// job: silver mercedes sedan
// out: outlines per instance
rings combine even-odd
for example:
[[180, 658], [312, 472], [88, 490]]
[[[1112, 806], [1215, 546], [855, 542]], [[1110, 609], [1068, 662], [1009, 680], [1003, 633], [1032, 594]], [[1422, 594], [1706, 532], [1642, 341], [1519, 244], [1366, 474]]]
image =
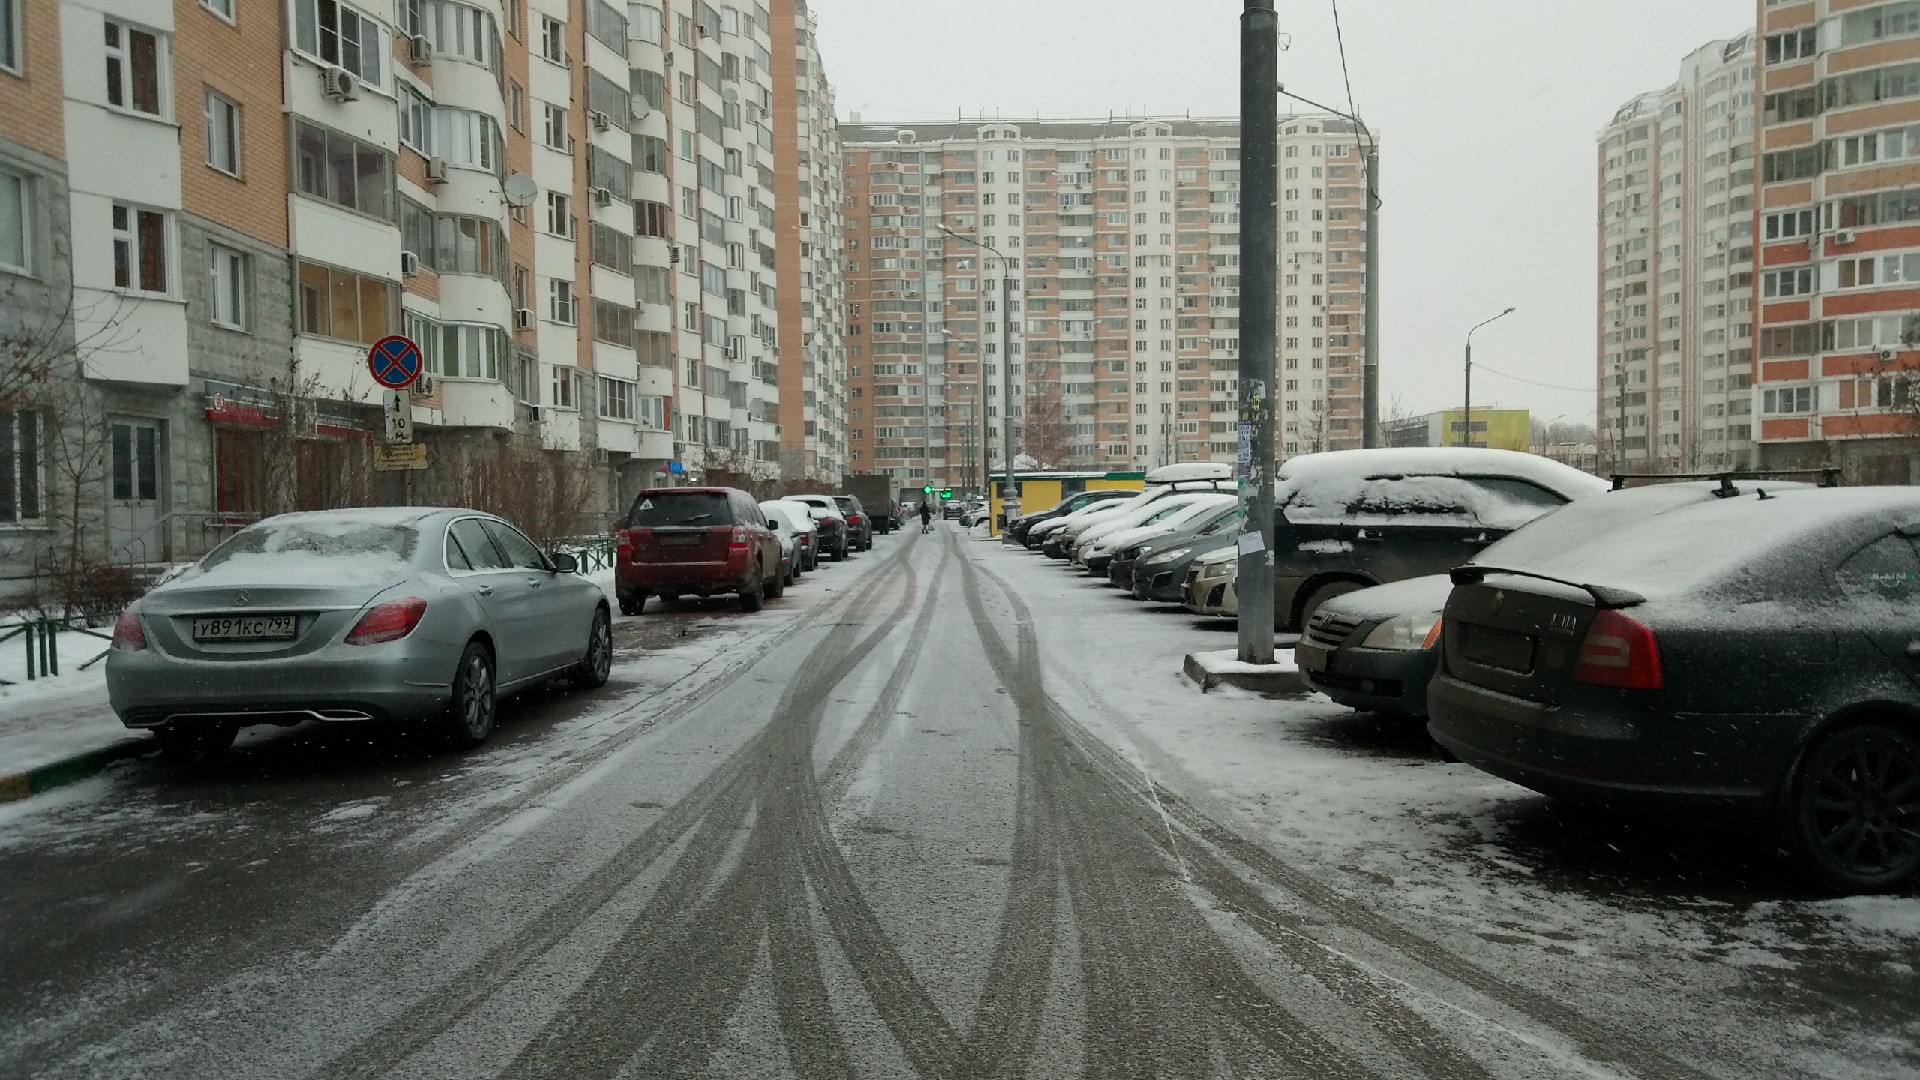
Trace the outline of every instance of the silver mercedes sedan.
[[612, 653], [608, 600], [598, 586], [578, 575], [573, 555], [544, 553], [518, 529], [498, 517], [470, 510], [407, 507], [348, 509], [288, 514], [267, 519], [229, 538], [186, 573], [157, 587], [120, 614], [105, 668], [111, 706], [127, 727], [153, 730], [167, 754], [190, 758], [223, 750], [242, 726], [324, 720], [430, 721], [458, 748], [477, 746], [493, 732], [498, 697], [561, 675], [580, 687], [597, 687], [608, 680]]

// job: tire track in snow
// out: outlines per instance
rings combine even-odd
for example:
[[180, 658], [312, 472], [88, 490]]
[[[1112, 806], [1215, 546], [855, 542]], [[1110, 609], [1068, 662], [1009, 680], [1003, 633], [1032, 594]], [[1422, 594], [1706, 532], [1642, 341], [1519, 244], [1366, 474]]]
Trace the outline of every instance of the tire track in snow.
[[[659, 819], [520, 932], [488, 950], [482, 957], [382, 1024], [310, 1075], [316, 1080], [378, 1076], [466, 1018], [583, 926], [595, 913], [712, 814], [725, 796], [734, 795], [758, 764], [765, 737], [764, 731], [744, 744], [663, 813]], [[849, 620], [864, 614], [895, 575], [907, 566], [908, 545], [904, 545], [852, 593], [847, 608]], [[724, 677], [729, 684], [754, 668], [761, 657], [744, 661]], [[851, 634], [854, 621], [836, 624], [829, 630], [829, 642]], [[776, 638], [776, 647], [814, 622], [806, 619]], [[701, 703], [691, 699], [682, 705], [689, 712]], [[810, 660], [823, 650], [816, 648]]]
[[[1390, 947], [1432, 971], [1505, 1006], [1565, 1038], [1579, 1055], [1592, 1062], [1625, 1067], [1646, 1080], [1710, 1080], [1708, 1075], [1617, 1032], [1544, 995], [1518, 987], [1392, 921], [1202, 813], [1190, 803], [1140, 773], [1139, 769], [1111, 746], [1068, 720], [1070, 737], [1116, 781], [1164, 807], [1193, 843], [1179, 854], [1197, 871], [1195, 880], [1225, 906], [1249, 917], [1248, 924], [1293, 964], [1384, 1026], [1395, 1047], [1435, 1077], [1483, 1077], [1486, 1070], [1456, 1049], [1446, 1035], [1404, 1003], [1405, 990], [1361, 964], [1332, 951], [1305, 933], [1298, 918], [1281, 912], [1215, 853], [1224, 853], [1269, 887], [1292, 895], [1327, 913], [1337, 922]], [[1031, 612], [1004, 578], [970, 561], [968, 565], [996, 583], [1023, 626], [1032, 626]], [[1084, 687], [1089, 697], [1098, 703], [1098, 691]], [[1066, 712], [1049, 699], [1051, 707], [1064, 718]]]

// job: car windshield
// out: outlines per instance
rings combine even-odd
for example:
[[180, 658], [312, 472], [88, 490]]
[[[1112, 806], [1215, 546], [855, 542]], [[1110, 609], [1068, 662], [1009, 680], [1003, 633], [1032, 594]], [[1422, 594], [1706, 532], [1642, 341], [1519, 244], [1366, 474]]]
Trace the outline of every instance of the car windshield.
[[1920, 1080], [1920, 517], [1898, 501], [1920, 490], [1920, 0], [0, 0], [0, 1080], [866, 1080]]
[[649, 492], [635, 500], [628, 517], [630, 528], [655, 528], [728, 525], [733, 523], [729, 500], [724, 493], [696, 492], [673, 493]]

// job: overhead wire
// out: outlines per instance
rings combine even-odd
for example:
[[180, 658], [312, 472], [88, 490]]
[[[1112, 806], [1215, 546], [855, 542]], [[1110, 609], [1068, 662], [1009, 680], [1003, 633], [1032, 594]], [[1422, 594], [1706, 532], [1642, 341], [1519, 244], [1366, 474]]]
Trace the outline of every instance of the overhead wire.
[[1592, 386], [1584, 387], [1573, 387], [1542, 382], [1512, 375], [1506, 372], [1495, 369], [1483, 364], [1476, 363], [1472, 366], [1477, 370], [1484, 371], [1526, 384], [1539, 387], [1570, 392], [1585, 393], [1597, 393], [1597, 388]]

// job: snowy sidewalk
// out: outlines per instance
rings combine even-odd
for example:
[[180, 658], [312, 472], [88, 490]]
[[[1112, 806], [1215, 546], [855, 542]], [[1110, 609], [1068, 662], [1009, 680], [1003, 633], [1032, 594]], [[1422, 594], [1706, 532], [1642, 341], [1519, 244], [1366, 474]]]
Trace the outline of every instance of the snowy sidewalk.
[[98, 664], [84, 672], [72, 673], [62, 652], [62, 676], [0, 688], [0, 803], [14, 801], [91, 774], [108, 762], [152, 747], [152, 736], [123, 727], [108, 705], [103, 674]]

